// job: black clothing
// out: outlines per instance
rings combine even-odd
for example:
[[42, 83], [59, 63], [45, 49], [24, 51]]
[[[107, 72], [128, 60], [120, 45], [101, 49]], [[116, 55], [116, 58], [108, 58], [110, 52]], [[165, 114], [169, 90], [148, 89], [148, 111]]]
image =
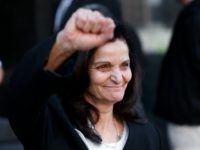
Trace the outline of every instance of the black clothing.
[[35, 34], [36, 32], [34, 20], [34, 1], [32, 0], [27, 1], [27, 0], [18, 1], [5, 0], [1, 0], [0, 5], [1, 7], [0, 12], [1, 24], [0, 22], [1, 33], [0, 42], [1, 40], [0, 58], [4, 64], [4, 68], [5, 70], [9, 69], [15, 65], [15, 64], [21, 55], [25, 50], [30, 48], [34, 45], [36, 44], [36, 36]]
[[[61, 26], [60, 29], [64, 29], [63, 28], [65, 25], [67, 20], [69, 19], [73, 12], [74, 12], [79, 8], [92, 4], [98, 4], [105, 7], [105, 9], [108, 9], [110, 14], [109, 15], [113, 16], [110, 18], [113, 18], [119, 21], [123, 20], [122, 19], [121, 13], [121, 9], [120, 4], [118, 0], [108, 0], [110, 1], [106, 0], [72, 0], [72, 2], [70, 6], [64, 16], [62, 20]], [[102, 8], [98, 7], [94, 10], [98, 10]], [[102, 10], [99, 11], [102, 12]], [[114, 2], [114, 6], [113, 4]]]
[[[71, 77], [71, 68], [66, 68], [72, 64], [75, 58], [69, 59], [66, 66], [63, 66], [65, 73], [62, 72], [62, 68], [59, 72], [65, 75], [60, 77], [59, 74], [55, 74], [43, 71], [44, 64], [50, 50], [54, 41], [54, 37], [42, 45], [29, 51], [24, 57], [15, 70], [10, 82], [10, 93], [9, 97], [10, 111], [8, 115], [11, 126], [26, 150], [68, 150], [77, 149], [86, 150], [87, 148], [75, 130], [73, 124], [73, 117], [69, 117], [69, 113], [73, 111], [70, 106], [70, 98], [67, 97], [68, 93], [63, 97], [59, 95], [59, 92], [65, 79], [67, 86], [64, 90], [67, 93], [71, 86], [70, 80], [66, 80]], [[156, 129], [150, 123], [137, 123], [127, 122], [129, 133], [128, 139], [124, 148], [126, 150], [138, 149], [139, 150], [161, 150], [160, 138]], [[71, 57], [76, 57], [75, 55]]]
[[198, 125], [200, 124], [200, 61], [200, 1], [194, 1], [191, 3], [182, 10], [179, 16], [175, 25], [174, 32], [170, 45], [169, 49], [167, 53], [164, 58], [163, 63], [161, 67], [160, 77], [158, 89], [158, 96], [156, 106], [156, 113], [161, 117], [169, 121], [177, 124]]

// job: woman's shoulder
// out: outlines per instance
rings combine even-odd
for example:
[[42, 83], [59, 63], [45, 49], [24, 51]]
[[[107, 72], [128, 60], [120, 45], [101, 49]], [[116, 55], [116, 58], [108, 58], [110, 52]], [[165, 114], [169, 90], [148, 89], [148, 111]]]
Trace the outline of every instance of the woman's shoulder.
[[127, 123], [129, 130], [129, 134], [127, 142], [127, 147], [134, 145], [134, 147], [140, 148], [141, 150], [145, 149], [144, 150], [148, 149], [149, 150], [160, 150], [161, 148], [161, 140], [160, 135], [158, 130], [152, 123], [148, 122], [143, 123], [131, 122], [127, 122]]
[[138, 122], [129, 122], [127, 123], [129, 128], [130, 132], [132, 131], [132, 132], [144, 135], [148, 135], [148, 134], [157, 136], [158, 133], [159, 135], [158, 130], [155, 125], [154, 126], [151, 122], [147, 121], [145, 122], [140, 122], [142, 123]]

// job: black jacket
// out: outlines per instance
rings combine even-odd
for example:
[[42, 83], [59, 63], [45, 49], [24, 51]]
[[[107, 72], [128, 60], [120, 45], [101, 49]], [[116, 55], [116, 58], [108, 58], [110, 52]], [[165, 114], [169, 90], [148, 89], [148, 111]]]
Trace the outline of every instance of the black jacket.
[[[74, 129], [72, 122], [68, 114], [68, 110], [70, 110], [70, 103], [64, 105], [57, 92], [62, 84], [64, 78], [57, 75], [43, 71], [43, 66], [54, 41], [54, 37], [40, 46], [33, 49], [27, 53], [18, 65], [13, 74], [10, 83], [9, 88], [8, 103], [10, 107], [8, 115], [11, 126], [17, 136], [24, 146], [25, 150], [71, 150], [75, 149], [80, 150], [88, 149]], [[149, 123], [135, 123], [127, 122], [129, 130], [129, 134], [128, 139], [124, 148], [126, 150], [130, 150], [134, 149], [141, 150], [160, 150], [161, 148], [160, 138], [157, 130]], [[67, 79], [70, 75], [70, 70], [66, 70], [64, 79]], [[73, 63], [73, 59], [68, 61], [68, 68]], [[66, 86], [70, 89], [70, 83]], [[66, 97], [65, 101], [70, 102]]]
[[179, 124], [200, 125], [200, 62], [200, 1], [196, 0], [184, 8], [181, 12], [177, 19], [175, 26], [174, 31], [170, 45], [162, 64], [161, 68], [159, 84], [158, 89], [158, 94], [156, 106], [156, 113], [161, 117], [166, 119], [171, 122]]

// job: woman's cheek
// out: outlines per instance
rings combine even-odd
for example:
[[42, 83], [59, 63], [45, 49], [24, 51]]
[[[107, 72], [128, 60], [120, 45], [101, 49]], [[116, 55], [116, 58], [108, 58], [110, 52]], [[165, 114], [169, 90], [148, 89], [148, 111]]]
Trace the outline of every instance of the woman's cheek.
[[90, 77], [91, 81], [95, 83], [102, 83], [109, 78], [109, 77], [108, 73], [102, 72], [94, 72], [96, 73], [92, 73]]
[[125, 77], [126, 81], [129, 82], [132, 78], [132, 73], [130, 69], [129, 69], [126, 74]]

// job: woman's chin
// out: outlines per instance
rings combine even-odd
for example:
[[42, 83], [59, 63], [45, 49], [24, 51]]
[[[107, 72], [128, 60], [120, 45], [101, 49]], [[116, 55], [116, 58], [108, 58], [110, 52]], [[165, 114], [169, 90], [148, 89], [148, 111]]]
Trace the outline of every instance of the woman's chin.
[[118, 102], [122, 100], [123, 98], [123, 96], [119, 95], [115, 96], [114, 96], [111, 98], [109, 99], [114, 102]]

